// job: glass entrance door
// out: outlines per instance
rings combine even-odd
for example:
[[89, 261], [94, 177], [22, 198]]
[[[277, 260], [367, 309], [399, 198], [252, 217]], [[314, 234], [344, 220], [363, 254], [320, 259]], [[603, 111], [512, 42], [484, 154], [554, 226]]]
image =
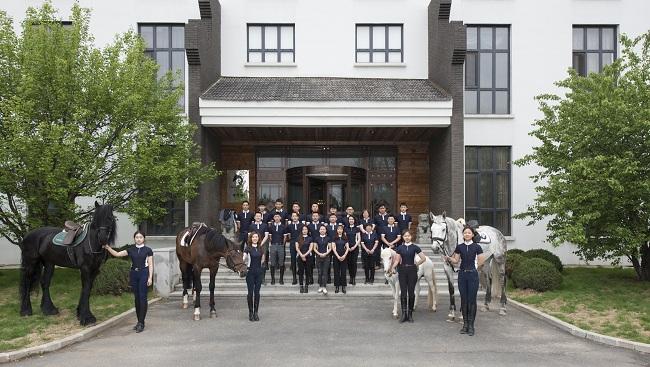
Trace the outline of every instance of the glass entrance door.
[[290, 203], [294, 201], [299, 202], [307, 212], [312, 203], [318, 203], [320, 213], [327, 213], [332, 205], [340, 211], [344, 211], [346, 206], [351, 205], [360, 213], [365, 202], [365, 192], [366, 170], [354, 167], [308, 166], [306, 167], [297, 167], [287, 170], [288, 198]]

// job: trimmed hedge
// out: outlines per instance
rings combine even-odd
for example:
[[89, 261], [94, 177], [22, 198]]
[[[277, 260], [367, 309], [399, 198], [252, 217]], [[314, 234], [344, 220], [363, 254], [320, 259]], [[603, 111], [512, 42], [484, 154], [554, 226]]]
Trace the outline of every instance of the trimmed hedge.
[[524, 250], [518, 249], [511, 249], [506, 251], [506, 256], [508, 256], [514, 254], [522, 255], [526, 252]]
[[104, 263], [100, 269], [100, 272], [96, 278], [93, 287], [93, 293], [101, 295], [119, 295], [130, 290], [129, 279], [129, 274], [131, 266], [130, 262], [122, 260], [118, 258], [111, 258]]
[[516, 288], [531, 289], [541, 292], [558, 288], [562, 282], [562, 276], [553, 264], [543, 259], [537, 258], [532, 258], [524, 260], [516, 266], [512, 273], [512, 280]]
[[547, 250], [543, 249], [533, 249], [526, 251], [523, 255], [527, 258], [536, 258], [543, 259], [553, 264], [558, 271], [561, 272], [563, 271], [563, 265], [559, 257], [551, 252]]
[[522, 261], [528, 259], [521, 254], [517, 253], [510, 253], [506, 255], [506, 262], [505, 269], [507, 277], [510, 278], [512, 277], [512, 273], [514, 269], [520, 265]]

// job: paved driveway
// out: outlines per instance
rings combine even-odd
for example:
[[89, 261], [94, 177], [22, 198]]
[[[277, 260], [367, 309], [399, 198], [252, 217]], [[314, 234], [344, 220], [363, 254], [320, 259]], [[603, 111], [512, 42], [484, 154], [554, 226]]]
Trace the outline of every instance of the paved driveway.
[[650, 366], [650, 356], [598, 344], [572, 336], [512, 308], [507, 317], [500, 317], [495, 312], [478, 314], [476, 336], [470, 337], [458, 334], [459, 324], [445, 322], [447, 304], [440, 296], [442, 313], [415, 311], [415, 324], [400, 324], [389, 316], [393, 305], [389, 299], [350, 298], [333, 300], [261, 299], [260, 322], [248, 322], [245, 301], [234, 298], [219, 300], [217, 306], [219, 317], [214, 319], [205, 318], [199, 322], [191, 321], [191, 309], [181, 310], [177, 301], [160, 303], [150, 307], [145, 333], [136, 334], [131, 330], [135, 317], [92, 339], [57, 352], [17, 362], [19, 366], [110, 367], [143, 366], [251, 366], [255, 367], [280, 366], [486, 366]]

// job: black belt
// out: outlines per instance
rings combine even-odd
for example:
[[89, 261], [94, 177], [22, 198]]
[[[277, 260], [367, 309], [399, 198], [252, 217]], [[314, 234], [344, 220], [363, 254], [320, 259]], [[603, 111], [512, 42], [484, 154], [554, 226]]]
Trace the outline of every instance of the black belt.
[[412, 267], [417, 265], [414, 264], [410, 265], [402, 264], [399, 266], [406, 267]]
[[131, 270], [136, 271], [147, 270], [148, 268], [149, 267], [140, 268], [136, 267], [132, 267]]
[[273, 243], [270, 245], [285, 245], [282, 243]]
[[461, 271], [466, 272], [477, 272], [477, 270], [475, 269], [471, 269], [467, 270], [465, 269], [461, 269]]

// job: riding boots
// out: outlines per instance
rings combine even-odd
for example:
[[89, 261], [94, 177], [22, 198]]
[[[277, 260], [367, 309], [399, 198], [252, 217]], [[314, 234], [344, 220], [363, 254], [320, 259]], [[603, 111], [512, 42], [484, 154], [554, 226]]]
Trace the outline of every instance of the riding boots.
[[259, 297], [257, 297], [256, 299], [255, 297], [254, 303], [253, 320], [255, 321], [259, 321], [258, 313], [259, 307]]
[[284, 283], [283, 279], [285, 270], [285, 266], [280, 266], [280, 275], [279, 284], [281, 285], [285, 284]]
[[275, 267], [271, 266], [270, 268], [271, 278], [271, 285], [274, 285], [275, 283]]
[[247, 296], [248, 305], [249, 315], [249, 321], [254, 321], [253, 314], [253, 303], [252, 296], [248, 295], [250, 296]]
[[474, 324], [476, 315], [477, 307], [476, 303], [475, 303], [468, 306], [468, 319], [469, 317], [468, 324], [468, 330], [467, 334], [472, 337], [475, 333], [475, 331]]
[[460, 331], [460, 334], [467, 334], [468, 330], [469, 323], [468, 319], [467, 306], [466, 302], [461, 302], [461, 311], [463, 318], [463, 326]]
[[292, 285], [296, 285], [297, 283], [297, 275], [296, 266], [291, 266], [292, 278]]
[[401, 319], [398, 321], [401, 323], [408, 321], [407, 308], [407, 298], [405, 297], [400, 297], [401, 305]]
[[408, 307], [407, 316], [408, 321], [412, 323], [414, 322], [412, 315], [413, 313], [415, 297], [414, 296], [410, 296], [409, 299]]

